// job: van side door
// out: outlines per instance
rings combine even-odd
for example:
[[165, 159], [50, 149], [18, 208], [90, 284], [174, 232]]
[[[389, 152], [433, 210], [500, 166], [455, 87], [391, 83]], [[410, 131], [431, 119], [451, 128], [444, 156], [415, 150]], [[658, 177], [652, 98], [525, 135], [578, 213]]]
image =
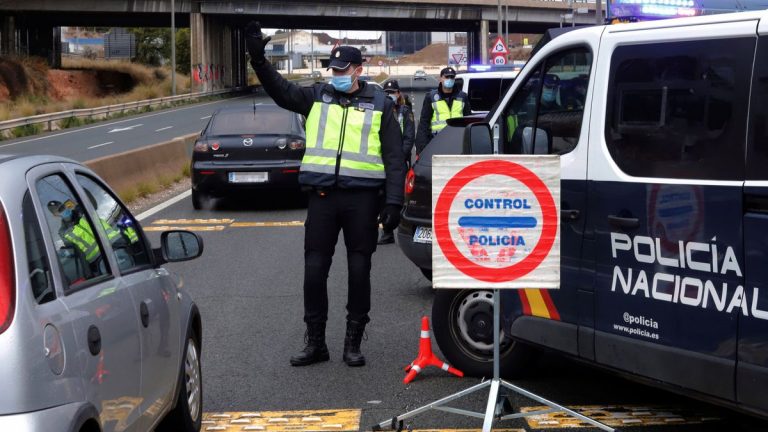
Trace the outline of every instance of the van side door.
[[526, 68], [524, 76], [518, 76], [512, 93], [506, 96], [495, 116], [494, 128], [500, 135], [499, 154], [560, 154], [561, 170], [561, 285], [558, 290], [528, 289], [518, 291], [523, 317], [514, 320], [511, 330], [513, 336], [575, 355], [593, 358], [593, 320], [591, 283], [586, 283], [582, 270], [582, 249], [587, 211], [586, 190], [589, 118], [590, 106], [589, 90], [600, 36], [601, 27], [559, 36], [557, 40], [544, 47], [532, 65]]
[[755, 69], [752, 84], [752, 94], [750, 104], [750, 121], [747, 152], [747, 180], [745, 184], [744, 225], [746, 279], [745, 284], [745, 297], [747, 301], [747, 313], [739, 315], [738, 361], [737, 372], [737, 401], [748, 408], [768, 412], [768, 400], [764, 391], [768, 386], [768, 265], [768, 182], [768, 90], [768, 22], [762, 21], [755, 60]]
[[735, 399], [736, 341], [738, 321], [745, 305], [742, 206], [749, 88], [756, 41], [756, 20], [653, 28], [608, 26], [601, 43], [597, 80], [604, 84], [595, 94], [589, 158], [589, 191], [590, 213], [587, 230], [595, 232], [596, 292], [596, 361], [604, 365], [729, 400]]

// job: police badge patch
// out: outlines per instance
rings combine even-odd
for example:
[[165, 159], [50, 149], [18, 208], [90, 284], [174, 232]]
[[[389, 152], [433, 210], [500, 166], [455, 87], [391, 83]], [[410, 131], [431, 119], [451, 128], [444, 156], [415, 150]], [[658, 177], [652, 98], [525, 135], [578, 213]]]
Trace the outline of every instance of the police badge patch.
[[330, 95], [326, 93], [323, 93], [322, 97], [322, 101], [325, 103], [330, 103], [333, 101], [333, 97]]
[[436, 102], [440, 100], [440, 98], [439, 94], [435, 93], [433, 99]]

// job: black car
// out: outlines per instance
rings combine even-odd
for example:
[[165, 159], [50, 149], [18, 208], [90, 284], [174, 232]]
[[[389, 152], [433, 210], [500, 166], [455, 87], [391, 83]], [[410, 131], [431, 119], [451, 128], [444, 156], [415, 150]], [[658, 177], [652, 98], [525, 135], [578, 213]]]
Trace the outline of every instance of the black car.
[[221, 108], [215, 112], [195, 143], [192, 158], [192, 198], [194, 209], [200, 209], [212, 198], [224, 196], [241, 190], [299, 190], [298, 177], [300, 164], [305, 148], [305, 134], [302, 116], [272, 104]]

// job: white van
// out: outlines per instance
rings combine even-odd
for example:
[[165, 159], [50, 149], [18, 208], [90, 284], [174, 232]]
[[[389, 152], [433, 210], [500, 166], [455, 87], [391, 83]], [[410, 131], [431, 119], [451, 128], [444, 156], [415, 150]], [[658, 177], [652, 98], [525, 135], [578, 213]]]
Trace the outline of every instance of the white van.
[[[503, 292], [504, 333], [508, 338], [502, 347], [502, 372], [523, 375], [530, 345], [553, 350], [667, 389], [768, 417], [768, 140], [768, 10], [576, 29], [554, 38], [534, 54], [485, 123], [452, 122], [437, 138], [451, 139], [464, 154], [543, 153], [561, 155], [561, 288], [556, 290], [529, 289]], [[439, 290], [433, 306], [434, 334], [447, 360], [460, 369], [487, 376], [492, 365], [487, 333], [489, 312], [483, 320], [464, 305], [491, 297], [483, 290]], [[407, 193], [403, 219], [430, 225], [430, 219], [412, 217], [414, 209], [428, 208], [429, 200], [414, 196], [428, 179], [426, 162], [437, 146], [431, 142], [414, 168], [412, 193]]]
[[519, 71], [509, 70], [504, 71], [471, 72], [457, 74], [455, 85], [468, 95], [472, 114], [485, 113], [489, 112], [498, 101], [508, 90]]

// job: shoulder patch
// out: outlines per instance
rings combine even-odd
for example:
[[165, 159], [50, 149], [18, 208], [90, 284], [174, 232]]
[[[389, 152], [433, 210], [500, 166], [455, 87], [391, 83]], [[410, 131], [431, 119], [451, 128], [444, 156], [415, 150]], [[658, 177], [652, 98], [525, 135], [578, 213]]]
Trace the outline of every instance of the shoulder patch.
[[322, 101], [325, 103], [330, 103], [333, 101], [333, 97], [329, 94], [325, 93], [323, 93], [322, 97]]
[[440, 100], [440, 95], [437, 93], [435, 93], [433, 97], [433, 100], [436, 102]]

